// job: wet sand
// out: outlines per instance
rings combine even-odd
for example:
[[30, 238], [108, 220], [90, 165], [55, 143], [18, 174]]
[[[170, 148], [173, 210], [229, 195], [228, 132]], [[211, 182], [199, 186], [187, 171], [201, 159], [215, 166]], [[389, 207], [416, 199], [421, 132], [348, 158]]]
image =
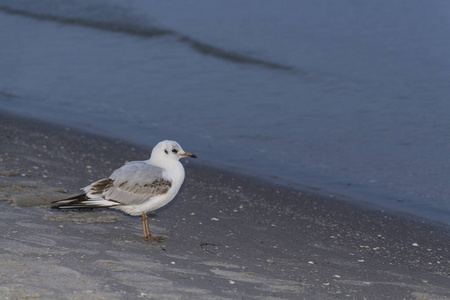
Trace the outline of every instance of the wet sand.
[[[0, 299], [116, 299], [131, 298], [182, 299], [450, 299], [450, 229], [446, 226], [409, 216], [384, 211], [372, 206], [357, 205], [335, 196], [294, 190], [278, 185], [185, 160], [186, 179], [182, 190], [173, 202], [150, 219], [152, 233], [168, 237], [164, 243], [155, 245], [142, 239], [141, 219], [113, 210], [62, 211], [50, 209], [48, 203], [77, 193], [79, 189], [92, 181], [107, 176], [126, 161], [148, 159], [151, 150], [63, 127], [0, 113], [0, 232]], [[187, 151], [190, 145], [182, 145]]]

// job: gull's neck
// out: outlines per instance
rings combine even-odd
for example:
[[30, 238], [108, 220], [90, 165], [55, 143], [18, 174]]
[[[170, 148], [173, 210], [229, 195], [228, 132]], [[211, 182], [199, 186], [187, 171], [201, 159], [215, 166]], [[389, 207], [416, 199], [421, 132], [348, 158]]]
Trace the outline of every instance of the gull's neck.
[[149, 160], [145, 161], [148, 163], [156, 166], [166, 170], [168, 172], [179, 172], [180, 168], [184, 174], [184, 170], [183, 166], [179, 160], [168, 159], [165, 157], [151, 156]]

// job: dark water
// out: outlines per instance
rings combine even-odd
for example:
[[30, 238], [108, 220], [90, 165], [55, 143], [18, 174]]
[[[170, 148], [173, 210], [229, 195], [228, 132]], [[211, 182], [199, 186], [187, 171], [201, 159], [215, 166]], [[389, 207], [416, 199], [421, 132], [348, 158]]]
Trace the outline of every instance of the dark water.
[[31, 1], [0, 1], [0, 108], [151, 146], [161, 139], [176, 139], [187, 150], [198, 154], [204, 163], [230, 168], [298, 186], [313, 186], [325, 191], [347, 195], [386, 207], [414, 213], [449, 223], [450, 133], [450, 96], [449, 5], [443, 2], [406, 1], [366, 3], [315, 1], [266, 1], [230, 2], [200, 1], [194, 3], [141, 1], [40, 1], [38, 5]]

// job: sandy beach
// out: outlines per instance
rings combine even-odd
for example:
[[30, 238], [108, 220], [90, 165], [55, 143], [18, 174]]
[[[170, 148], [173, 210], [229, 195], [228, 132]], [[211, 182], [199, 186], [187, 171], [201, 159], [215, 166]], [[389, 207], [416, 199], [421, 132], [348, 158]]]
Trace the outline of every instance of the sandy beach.
[[[155, 245], [142, 239], [141, 219], [115, 210], [60, 211], [49, 208], [50, 201], [73, 195], [90, 182], [107, 176], [126, 161], [147, 159], [152, 150], [62, 127], [2, 113], [0, 117], [0, 215], [0, 299], [11, 299], [240, 299], [450, 299], [450, 228], [411, 216], [384, 211], [380, 208], [361, 205], [330, 195], [294, 190], [265, 181], [185, 161], [186, 179], [179, 195], [169, 206], [158, 211], [149, 219], [152, 233], [168, 237], [164, 243]], [[182, 144], [188, 152], [190, 144]], [[196, 153], [201, 161], [202, 153]]]

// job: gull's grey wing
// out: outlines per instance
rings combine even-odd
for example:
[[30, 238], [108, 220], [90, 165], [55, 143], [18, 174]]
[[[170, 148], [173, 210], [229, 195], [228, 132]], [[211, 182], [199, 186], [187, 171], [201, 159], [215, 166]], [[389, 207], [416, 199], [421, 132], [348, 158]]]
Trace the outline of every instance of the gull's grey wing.
[[171, 181], [165, 178], [163, 169], [155, 166], [153, 166], [141, 161], [134, 161], [136, 162], [131, 162], [114, 171], [110, 178], [101, 180], [89, 186], [89, 192], [93, 195], [101, 193], [103, 198], [107, 200], [113, 200], [124, 205], [136, 205], [141, 204], [154, 196], [166, 194], [172, 185]]

